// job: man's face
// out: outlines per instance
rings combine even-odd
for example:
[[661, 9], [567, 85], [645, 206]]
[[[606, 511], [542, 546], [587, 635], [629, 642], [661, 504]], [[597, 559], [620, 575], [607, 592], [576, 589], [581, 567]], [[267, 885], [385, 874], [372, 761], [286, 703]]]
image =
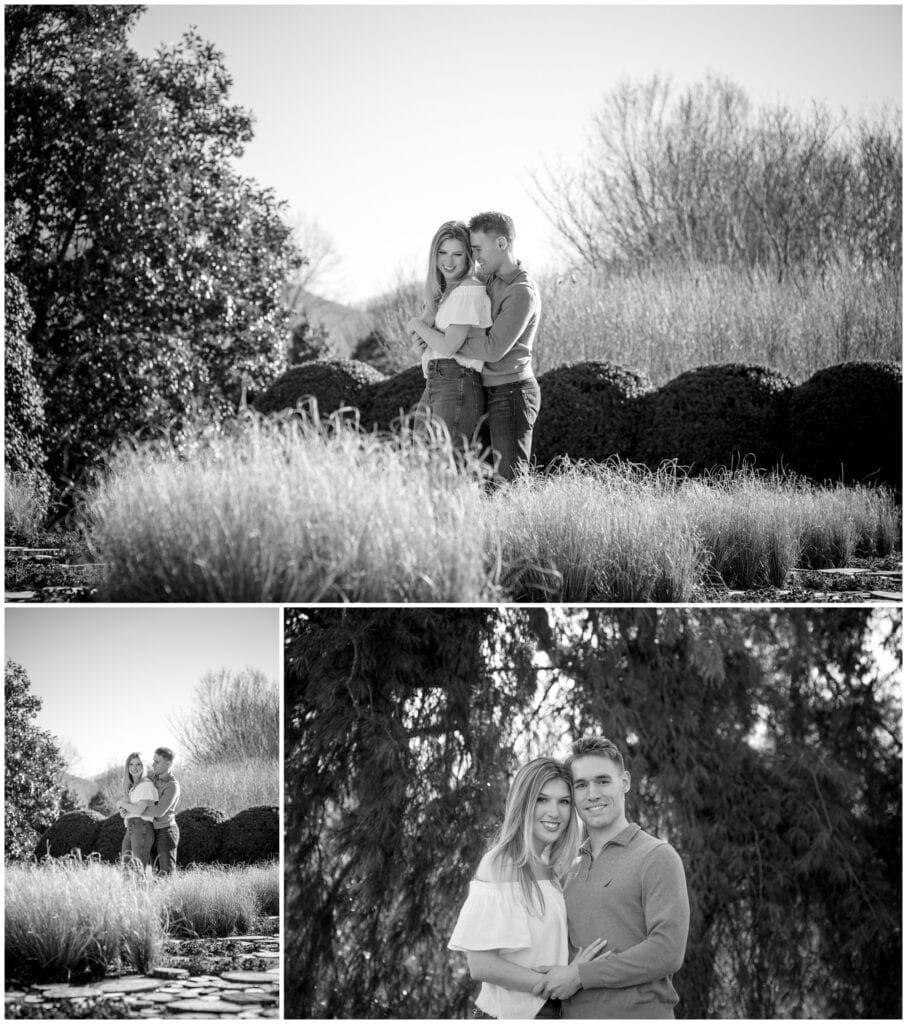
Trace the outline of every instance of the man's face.
[[152, 766], [154, 774], [160, 775], [161, 774], [165, 774], [169, 766], [167, 761], [159, 754], [155, 753], [152, 760]]
[[578, 757], [570, 764], [573, 780], [574, 802], [580, 818], [589, 830], [600, 830], [608, 828], [621, 818], [625, 810], [625, 795], [629, 788], [629, 772], [621, 771], [619, 764], [603, 754], [591, 754]]
[[474, 257], [478, 263], [480, 271], [485, 274], [493, 274], [501, 267], [506, 255], [505, 240], [499, 236], [494, 236], [484, 232], [474, 231], [469, 233]]

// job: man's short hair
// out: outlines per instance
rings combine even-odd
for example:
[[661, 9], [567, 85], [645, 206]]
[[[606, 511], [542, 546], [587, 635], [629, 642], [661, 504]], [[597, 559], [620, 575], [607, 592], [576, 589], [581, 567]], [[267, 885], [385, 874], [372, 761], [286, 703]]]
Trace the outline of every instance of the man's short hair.
[[490, 211], [477, 214], [467, 224], [469, 232], [480, 232], [496, 237], [505, 236], [510, 244], [515, 240], [515, 230], [513, 220], [508, 215], [495, 211]]
[[618, 764], [621, 772], [626, 771], [623, 757], [616, 745], [609, 739], [599, 736], [585, 736], [573, 742], [570, 754], [564, 762], [569, 771], [574, 760], [580, 757], [589, 755], [607, 757]]
[[155, 749], [154, 753], [172, 763], [175, 756], [172, 749], [165, 747], [159, 747]]

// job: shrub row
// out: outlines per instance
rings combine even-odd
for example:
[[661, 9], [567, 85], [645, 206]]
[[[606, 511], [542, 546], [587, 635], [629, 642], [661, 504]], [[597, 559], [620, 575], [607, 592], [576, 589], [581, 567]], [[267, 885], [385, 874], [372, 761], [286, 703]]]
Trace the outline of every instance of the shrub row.
[[[246, 809], [231, 817], [216, 809], [205, 807], [192, 808], [178, 813], [175, 818], [181, 832], [178, 850], [178, 864], [185, 867], [194, 864], [249, 864], [278, 857], [279, 848], [279, 817], [277, 807], [259, 806]], [[35, 849], [36, 858], [65, 856], [78, 849], [83, 856], [97, 853], [102, 861], [114, 863], [119, 859], [124, 832], [123, 820], [118, 813], [105, 817], [97, 811], [81, 810], [64, 813], [41, 837]]]
[[[694, 473], [749, 464], [764, 469], [785, 468], [820, 481], [886, 484], [900, 490], [902, 372], [898, 364], [882, 362], [850, 362], [827, 367], [797, 386], [780, 373], [764, 367], [739, 364], [711, 365], [685, 372], [657, 389], [638, 372], [605, 362], [588, 362], [551, 369], [539, 378], [543, 402], [535, 430], [534, 458], [543, 467], [561, 457], [602, 462], [613, 456], [655, 468], [665, 461], [675, 461]], [[283, 410], [314, 396], [323, 418], [343, 407], [358, 407], [362, 427], [384, 430], [418, 401], [424, 384], [419, 366], [389, 377], [353, 360], [314, 361], [291, 369], [260, 395], [255, 405], [262, 413]]]

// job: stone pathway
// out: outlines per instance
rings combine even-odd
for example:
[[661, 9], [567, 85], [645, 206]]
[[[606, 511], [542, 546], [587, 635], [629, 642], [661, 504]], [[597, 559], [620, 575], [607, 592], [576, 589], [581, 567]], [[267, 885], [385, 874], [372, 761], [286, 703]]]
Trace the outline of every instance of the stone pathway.
[[[277, 1017], [279, 1012], [280, 958], [278, 936], [233, 936], [229, 941], [245, 948], [240, 955], [274, 961], [275, 966], [264, 971], [228, 970], [216, 975], [191, 975], [188, 969], [180, 967], [161, 967], [153, 969], [148, 975], [128, 975], [85, 985], [55, 984], [36, 984], [23, 989], [8, 990], [5, 995], [6, 1017], [18, 1016], [10, 1011], [17, 1004], [27, 1004], [29, 1017], [56, 1019], [86, 1015], [67, 1011], [70, 1006], [74, 1012], [91, 1005], [107, 1004], [104, 1015], [109, 1018], [113, 1015], [106, 1011], [116, 1009], [121, 1019], [163, 1018], [196, 1020], [214, 1018], [241, 1019]], [[171, 963], [192, 958], [171, 955], [166, 958]], [[46, 1015], [39, 1011], [46, 1007]]]

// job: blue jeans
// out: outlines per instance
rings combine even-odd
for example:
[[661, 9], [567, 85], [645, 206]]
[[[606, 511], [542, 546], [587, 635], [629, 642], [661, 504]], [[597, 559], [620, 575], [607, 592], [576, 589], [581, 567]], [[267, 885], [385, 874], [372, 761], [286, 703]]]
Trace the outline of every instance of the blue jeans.
[[496, 461], [495, 474], [496, 482], [512, 480], [518, 473], [529, 469], [533, 429], [541, 404], [540, 390], [537, 380], [533, 377], [525, 380], [486, 388], [487, 418], [491, 446]]
[[180, 837], [179, 826], [174, 822], [171, 826], [154, 829], [154, 833], [156, 848], [156, 854], [154, 864], [157, 871], [164, 874], [170, 873], [176, 868], [177, 858], [177, 849]]
[[141, 864], [144, 869], [151, 861], [151, 851], [155, 836], [154, 828], [151, 821], [135, 817], [126, 818], [126, 826], [124, 838], [121, 847], [121, 856], [125, 862], [130, 861]]
[[432, 418], [444, 422], [455, 445], [459, 447], [474, 440], [485, 412], [486, 400], [480, 372], [459, 365], [454, 359], [434, 359], [429, 361], [426, 388], [419, 405], [429, 409]]

